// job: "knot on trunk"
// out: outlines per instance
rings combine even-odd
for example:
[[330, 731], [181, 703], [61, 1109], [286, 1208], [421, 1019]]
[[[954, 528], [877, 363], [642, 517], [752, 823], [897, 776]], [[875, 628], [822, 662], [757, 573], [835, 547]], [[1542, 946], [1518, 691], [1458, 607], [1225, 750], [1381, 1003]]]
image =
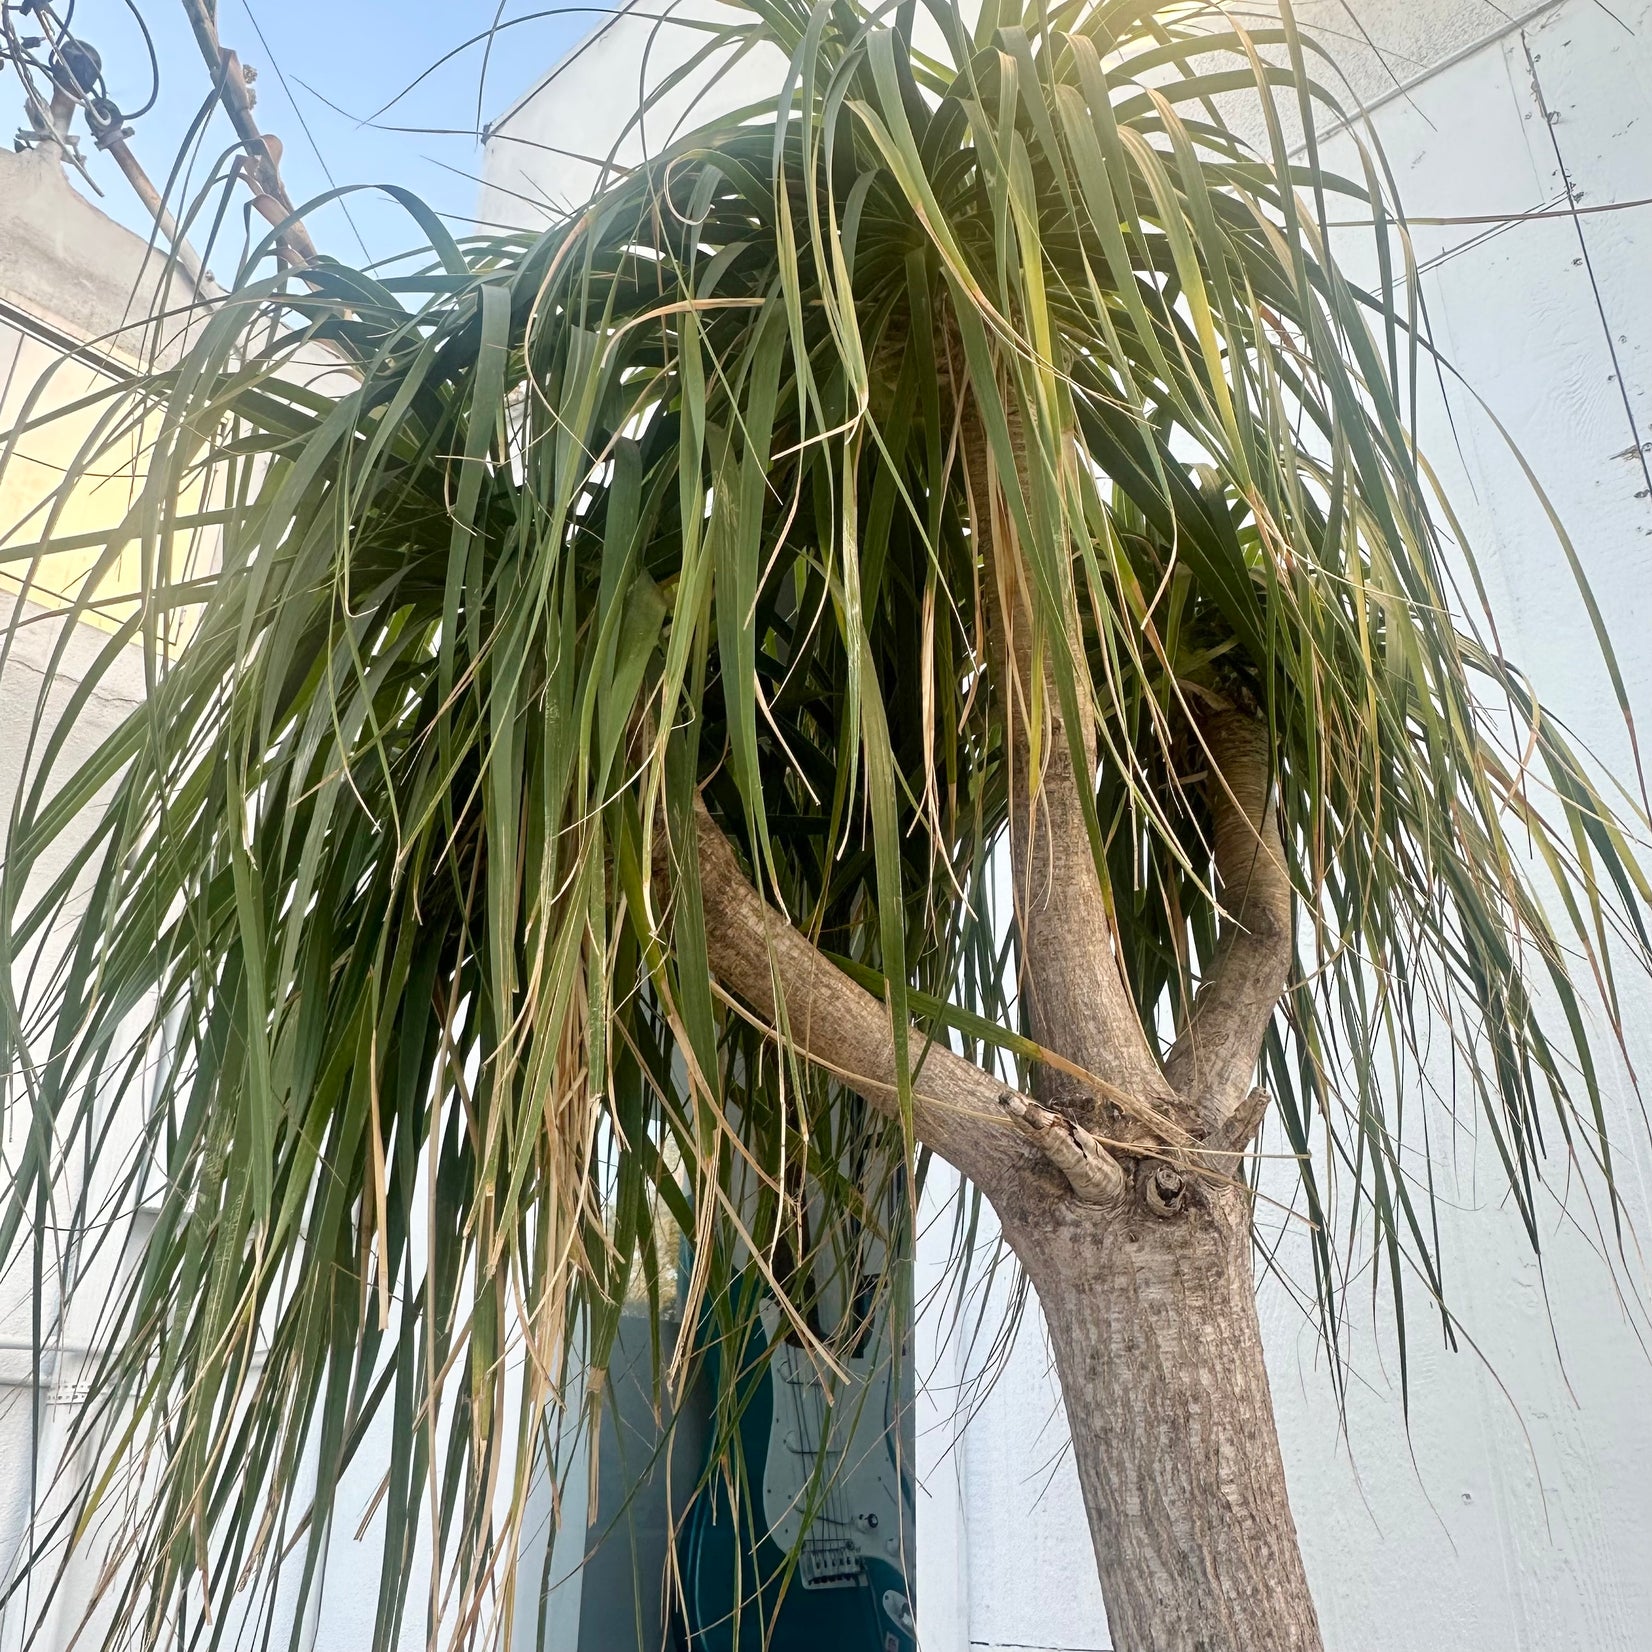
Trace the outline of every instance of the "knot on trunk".
[[1208, 1167], [1220, 1173], [1233, 1174], [1258, 1134], [1270, 1103], [1269, 1091], [1259, 1086], [1253, 1088], [1225, 1114], [1203, 1143], [1202, 1150]]
[[1169, 1219], [1181, 1213], [1188, 1204], [1188, 1178], [1173, 1165], [1160, 1161], [1142, 1162], [1137, 1179], [1137, 1189], [1142, 1202], [1150, 1213], [1162, 1219]]
[[1077, 1201], [1091, 1207], [1119, 1210], [1134, 1196], [1149, 1214], [1165, 1221], [1179, 1216], [1197, 1201], [1197, 1184], [1235, 1186], [1239, 1165], [1259, 1127], [1270, 1098], [1261, 1087], [1252, 1089], [1202, 1144], [1162, 1139], [1137, 1146], [1115, 1143], [1123, 1158], [1068, 1114], [1051, 1109], [1019, 1093], [1006, 1090], [999, 1093], [998, 1102], [1018, 1130], [1064, 1177]]

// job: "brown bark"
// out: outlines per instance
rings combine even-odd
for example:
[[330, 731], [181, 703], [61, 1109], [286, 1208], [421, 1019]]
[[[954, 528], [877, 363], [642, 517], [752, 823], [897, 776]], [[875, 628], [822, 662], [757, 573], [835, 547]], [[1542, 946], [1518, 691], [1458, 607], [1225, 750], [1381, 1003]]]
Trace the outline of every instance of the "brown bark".
[[1291, 890], [1272, 797], [1273, 782], [1265, 727], [1237, 710], [1224, 710], [1205, 720], [1201, 733], [1213, 767], [1209, 789], [1214, 821], [1213, 852], [1220, 900], [1228, 911], [1219, 932], [1215, 964], [1198, 991], [1188, 1023], [1166, 1059], [1165, 1074], [1180, 1095], [1197, 1098], [1206, 1128], [1216, 1128], [1250, 1088], [1263, 1035], [1285, 986], [1291, 953]]
[[[1078, 739], [1067, 736], [1001, 495], [1028, 475], [1023, 433], [1010, 424], [1017, 476], [1001, 478], [973, 405], [961, 423], [964, 470], [986, 578], [994, 685], [1009, 730], [1011, 843], [1023, 977], [1038, 1041], [1132, 1091], [1143, 1105], [1129, 1114], [1058, 1081], [1039, 1093], [1082, 1119], [1100, 1113], [1141, 1152], [1124, 1163], [1131, 1193], [1113, 1209], [1000, 1200], [1004, 1228], [1039, 1295], [1052, 1336], [1114, 1646], [1128, 1652], [1317, 1652], [1321, 1642], [1288, 1501], [1253, 1297], [1248, 1196], [1226, 1180], [1261, 1120], [1251, 1087], [1262, 1039], [1287, 977], [1292, 896], [1274, 811], [1266, 729], [1236, 710], [1206, 719], [1217, 890], [1226, 911], [1213, 966], [1164, 1070], [1151, 1053], [1114, 948], [1114, 932], [1082, 815], [1080, 787], [1094, 794], [1096, 746], [1092, 707], [1081, 701]], [[1043, 671], [1043, 772], [1032, 773], [1031, 687]], [[1210, 1152], [1183, 1149], [1181, 1125], [1191, 1124]], [[1066, 642], [1079, 657], [1076, 615], [1068, 614]], [[1172, 1128], [1142, 1131], [1142, 1116], [1169, 1119]]]
[[1158, 1220], [1137, 1203], [1115, 1220], [1086, 1217], [1007, 1229], [1042, 1303], [1051, 1336], [1113, 1642], [1119, 1652], [1318, 1652], [1321, 1641], [1288, 1500], [1257, 1321], [1250, 1258], [1249, 1214], [1243, 1194], [1226, 1190], [1197, 1198], [1177, 1219]]
[[[1002, 1088], [973, 1065], [938, 1047], [925, 1056], [914, 1083], [914, 1119], [919, 1137], [977, 1182], [992, 1200], [1040, 1298], [1051, 1332], [1114, 1645], [1121, 1652], [1318, 1652], [1319, 1633], [1296, 1542], [1274, 1424], [1253, 1296], [1247, 1194], [1232, 1185], [1225, 1157], [1207, 1174], [1200, 1150], [1116, 1158], [1050, 1110]], [[772, 1025], [783, 1007], [787, 1035], [803, 1055], [827, 1067], [886, 1113], [895, 1108], [894, 1050], [887, 1008], [820, 955], [751, 885], [723, 835], [703, 810], [697, 814], [698, 857], [713, 970], [721, 983]], [[1204, 1144], [1240, 1152], [1260, 1120], [1255, 1090]]]
[[[696, 809], [697, 856], [712, 969], [719, 983], [745, 1001], [773, 1028], [781, 1022], [794, 1049], [831, 1072], [887, 1114], [898, 1111], [895, 1050], [888, 1008], [829, 961], [752, 887], [725, 838], [702, 805]], [[1051, 1165], [1016, 1128], [1005, 1104], [1006, 1088], [986, 1072], [941, 1046], [926, 1048], [925, 1034], [914, 1026], [908, 1038], [913, 1067], [913, 1116], [916, 1135], [993, 1197], [1008, 1197], [1012, 1189], [1042, 1187], [1047, 1198], [1060, 1197], [1061, 1180]]]

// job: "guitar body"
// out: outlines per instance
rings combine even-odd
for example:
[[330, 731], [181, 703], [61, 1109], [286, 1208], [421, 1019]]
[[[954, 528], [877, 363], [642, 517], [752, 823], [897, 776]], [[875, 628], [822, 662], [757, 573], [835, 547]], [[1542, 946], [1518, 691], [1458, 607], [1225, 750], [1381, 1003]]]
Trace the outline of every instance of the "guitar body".
[[783, 1341], [771, 1345], [777, 1317], [767, 1309], [739, 1365], [750, 1377], [737, 1390], [743, 1403], [739, 1427], [745, 1473], [745, 1493], [735, 1507], [724, 1474], [716, 1473], [689, 1509], [679, 1544], [689, 1652], [917, 1652], [911, 1604], [913, 1505], [910, 1476], [902, 1473], [897, 1451], [899, 1402], [888, 1322], [873, 1326], [859, 1356], [841, 1360], [848, 1379], [824, 1386], [820, 1367], [801, 1349]]

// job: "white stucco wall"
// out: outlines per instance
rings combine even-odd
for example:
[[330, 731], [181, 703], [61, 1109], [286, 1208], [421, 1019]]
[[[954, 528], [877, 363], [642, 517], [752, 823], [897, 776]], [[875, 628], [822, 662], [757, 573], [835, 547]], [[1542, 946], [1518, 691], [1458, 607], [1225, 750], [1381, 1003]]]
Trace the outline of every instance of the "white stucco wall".
[[[1466, 1125], [1433, 1134], [1443, 1250], [1453, 1306], [1472, 1342], [1449, 1354], [1420, 1288], [1409, 1301], [1410, 1414], [1402, 1408], [1393, 1317], [1365, 1280], [1353, 1289], [1350, 1399], [1344, 1428], [1314, 1329], [1284, 1283], [1264, 1280], [1260, 1301], [1283, 1444], [1311, 1578], [1333, 1652], [1395, 1652], [1444, 1643], [1468, 1652], [1543, 1652], [1586, 1645], [1626, 1652], [1652, 1647], [1652, 1379], [1645, 1310], [1613, 1282], [1581, 1183], [1558, 1174], [1540, 1269], [1499, 1192], [1498, 1170]], [[1582, 218], [1604, 322], [1571, 219], [1415, 228], [1424, 296], [1439, 346], [1520, 445], [1567, 527], [1610, 623], [1639, 725], [1652, 730], [1652, 581], [1646, 573], [1652, 504], [1616, 374], [1621, 371], [1642, 443], [1652, 442], [1652, 207]], [[1584, 207], [1652, 198], [1652, 2], [1579, 0], [1506, 10], [1481, 0], [1322, 0], [1296, 8], [1340, 60], [1417, 218], [1520, 214], [1566, 202], [1551, 132]], [[925, 1652], [1097, 1652], [1109, 1646], [1059, 1400], [1035, 1303], [995, 1384], [982, 1396], [970, 1388], [973, 1354], [934, 1320], [919, 1329], [931, 1381], [920, 1412], [919, 1617]], [[1626, 774], [1627, 743], [1588, 625], [1541, 507], [1490, 419], [1454, 384], [1447, 407], [1433, 381], [1422, 386], [1422, 437], [1487, 572], [1504, 644], [1580, 737]], [[531, 226], [545, 223], [544, 203], [577, 204], [595, 172], [569, 156], [606, 152], [637, 84], [646, 24], [622, 18], [499, 124], [488, 152], [482, 216]], [[1638, 1232], [1652, 1232], [1652, 1156], [1623, 1075], [1614, 1088], [1621, 1189]], [[1652, 995], [1636, 994], [1627, 1035], [1639, 1071], [1652, 1072]], [[950, 1225], [938, 1212], [919, 1251], [920, 1286], [938, 1282]], [[1311, 1278], [1300, 1233], [1285, 1226], [1281, 1270], [1298, 1286]], [[716, 85], [720, 105], [738, 107], [767, 71]], [[1634, 1265], [1618, 1263], [1632, 1292], [1646, 1283]], [[966, 1429], [955, 1418], [960, 1397], [976, 1400]], [[1533, 65], [1553, 123], [1539, 112]]]
[[[1449, 1299], [1474, 1344], [1447, 1354], [1423, 1291], [1410, 1292], [1410, 1419], [1402, 1408], [1392, 1314], [1355, 1290], [1352, 1380], [1344, 1429], [1314, 1329], [1281, 1283], [1264, 1280], [1260, 1303], [1288, 1476], [1328, 1646], [1341, 1652], [1389, 1652], [1439, 1643], [1477, 1652], [1588, 1646], [1635, 1652], [1652, 1645], [1652, 1388], [1643, 1307], [1619, 1300], [1577, 1181], [1548, 1210], [1541, 1270], [1500, 1193], [1499, 1168], [1469, 1131], [1434, 1137]], [[1652, 271], [1652, 210], [1638, 209], [1581, 219], [1606, 321], [1601, 321], [1572, 220], [1417, 228], [1415, 241], [1438, 346], [1509, 429], [1570, 532], [1611, 627], [1638, 723], [1652, 715], [1646, 544], [1652, 510], [1615, 372], [1622, 371], [1643, 444], [1652, 436], [1652, 336], [1643, 300]], [[964, 1438], [960, 1520], [967, 1535], [968, 1642], [955, 1629], [925, 1652], [970, 1648], [1098, 1649], [1109, 1645], [1086, 1551], [1081, 1507], [1040, 1322], [1033, 1311], [1005, 1371]], [[1425, 386], [1421, 433], [1490, 578], [1503, 641], [1555, 710], [1627, 780], [1628, 745], [1588, 624], [1540, 505], [1496, 429], [1465, 389]], [[1388, 98], [1371, 116], [1409, 212], [1417, 217], [1516, 214], [1565, 203], [1563, 185], [1517, 29]], [[1652, 8], [1569, 0], [1530, 21], [1525, 31], [1567, 170], [1586, 207], [1652, 196]], [[1620, 1184], [1637, 1230], [1647, 1232], [1652, 1165], [1638, 1111], [1620, 1074], [1615, 1091]], [[1628, 1038], [1641, 1073], [1652, 1050], [1652, 1001], [1643, 989], [1630, 1002]], [[1298, 1284], [1311, 1278], [1301, 1237], [1287, 1234], [1282, 1261]]]
[[[1602, 1239], [1574, 1178], [1565, 1215], [1551, 1207], [1542, 1274], [1500, 1198], [1492, 1154], [1439, 1138], [1452, 1302], [1483, 1354], [1445, 1355], [1425, 1312], [1413, 1318], [1414, 1396], [1409, 1440], [1399, 1410], [1388, 1339], [1368, 1339], [1349, 1423], [1349, 1450], [1335, 1454], [1336, 1422], [1292, 1314], [1275, 1291], [1263, 1293], [1293, 1488], [1324, 1521], [1307, 1546], [1334, 1645], [1352, 1648], [1452, 1639], [1467, 1648], [1652, 1647], [1652, 1390], [1643, 1307], [1620, 1304], [1594, 1248]], [[1652, 717], [1651, 582], [1646, 571], [1652, 500], [1638, 445], [1652, 438], [1652, 331], [1644, 300], [1652, 270], [1652, 214], [1636, 207], [1518, 224], [1419, 226], [1415, 241], [1437, 345], [1509, 431], [1568, 530], [1611, 630], [1638, 725]], [[1557, 148], [1582, 207], [1652, 197], [1652, 6], [1569, 1], [1384, 105], [1375, 120], [1408, 211], [1419, 217], [1519, 213], [1566, 204]], [[1432, 380], [1422, 408], [1422, 435], [1489, 575], [1504, 649], [1528, 670], [1545, 702], [1631, 786], [1629, 743], [1588, 623], [1540, 504], [1493, 422], [1449, 380], [1445, 401]], [[1640, 1109], [1619, 1072], [1614, 1089], [1620, 1184], [1638, 1233], [1648, 1232], [1652, 1165]], [[1652, 996], [1639, 983], [1627, 1007], [1629, 1054], [1644, 1079], [1652, 1049]]]
[[[1618, 1301], [1578, 1185], [1549, 1209], [1543, 1270], [1531, 1257], [1485, 1144], [1440, 1130], [1435, 1158], [1451, 1302], [1476, 1346], [1448, 1354], [1420, 1289], [1410, 1296], [1411, 1415], [1403, 1413], [1391, 1314], [1358, 1299], [1348, 1417], [1342, 1428], [1317, 1337], [1288, 1291], [1271, 1279], [1260, 1288], [1264, 1327], [1292, 1496], [1329, 1646], [1355, 1652], [1446, 1643], [1479, 1652], [1588, 1645], [1629, 1651], [1652, 1645], [1652, 1375], [1641, 1339], [1646, 1315]], [[1606, 317], [1603, 328], [1572, 221], [1564, 218], [1511, 226], [1455, 225], [1415, 231], [1426, 299], [1439, 345], [1523, 449], [1572, 534], [1614, 634], [1639, 722], [1652, 710], [1645, 547], [1652, 511], [1605, 338], [1608, 327], [1645, 442], [1652, 341], [1641, 298], [1652, 270], [1652, 219], [1642, 210], [1582, 219]], [[965, 1441], [970, 1647], [1105, 1648], [1099, 1596], [1086, 1570], [1080, 1502], [1069, 1462], [1050, 1472], [1064, 1432], [1036, 1315]], [[1451, 426], [1437, 389], [1423, 399], [1423, 436], [1491, 578], [1504, 643], [1555, 708], [1627, 778], [1627, 745], [1580, 599], [1569, 592], [1558, 546], [1515, 460], [1469, 393], [1450, 390]], [[1518, 30], [1423, 79], [1373, 113], [1408, 211], [1417, 216], [1517, 214], [1565, 199]], [[1619, 8], [1621, 23], [1585, 0], [1550, 9], [1526, 30], [1564, 159], [1585, 206], [1652, 195], [1652, 7]], [[1621, 1184], [1637, 1227], [1646, 1231], [1649, 1158], [1637, 1113], [1620, 1078], [1616, 1095]], [[1652, 1040], [1652, 1007], [1643, 991], [1631, 1006], [1629, 1038], [1641, 1072]], [[1304, 1245], [1286, 1235], [1286, 1271], [1309, 1278]]]

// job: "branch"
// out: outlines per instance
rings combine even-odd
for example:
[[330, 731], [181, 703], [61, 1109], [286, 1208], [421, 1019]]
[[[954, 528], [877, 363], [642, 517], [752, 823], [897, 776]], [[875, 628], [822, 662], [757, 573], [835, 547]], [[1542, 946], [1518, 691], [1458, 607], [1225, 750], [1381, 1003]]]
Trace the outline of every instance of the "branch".
[[1230, 1182], [1239, 1175], [1241, 1160], [1245, 1158], [1262, 1125], [1270, 1102], [1269, 1092], [1259, 1086], [1250, 1090], [1225, 1116], [1215, 1123], [1207, 1137], [1189, 1157], [1189, 1164], [1209, 1175]]
[[[889, 1008], [836, 967], [759, 894], [744, 873], [730, 844], [701, 803], [695, 805], [696, 854], [701, 885], [709, 963], [715, 978], [780, 1029], [797, 1053], [825, 1068], [888, 1116], [898, 1112], [894, 1039]], [[913, 1076], [913, 1119], [916, 1136], [994, 1198], [1026, 1185], [1028, 1170], [1048, 1160], [1073, 1182], [1067, 1170], [1031, 1133], [1011, 1128], [1005, 1087], [985, 1071], [940, 1045], [930, 1044]], [[910, 1047], [924, 1051], [925, 1034], [913, 1027]]]
[[[1190, 1018], [1166, 1061], [1166, 1074], [1179, 1093], [1194, 1102], [1208, 1130], [1220, 1131], [1244, 1104], [1253, 1080], [1263, 1038], [1286, 984], [1291, 956], [1291, 915], [1294, 898], [1279, 834], [1266, 729], [1258, 720], [1237, 711], [1224, 711], [1205, 721], [1201, 730], [1211, 761], [1210, 795], [1214, 822], [1214, 852], [1218, 898], [1225, 910], [1212, 966], [1198, 989]], [[1233, 1151], [1246, 1144], [1228, 1143]]]
[[[961, 411], [960, 434], [963, 474], [981, 567], [993, 692], [998, 697], [1010, 767], [1008, 786], [1015, 918], [1021, 940], [1022, 978], [1035, 1038], [1160, 1113], [1173, 1114], [1179, 1105], [1145, 1037], [1132, 992], [1115, 950], [1113, 922], [1098, 873], [1082, 798], [1094, 788], [1096, 729], [1076, 610], [1066, 613], [1066, 646], [1078, 671], [1076, 728], [1069, 731], [1047, 654], [1064, 642], [1047, 636], [1040, 651], [1034, 600], [1006, 492], [1026, 489], [1029, 464], [1026, 433], [1013, 397], [1004, 402], [1011, 464], [999, 465], [977, 397], [970, 395]], [[1048, 1070], [1039, 1077], [1038, 1093], [1065, 1115], [1090, 1125], [1103, 1117], [1093, 1090]], [[1136, 1135], [1136, 1123], [1124, 1116], [1117, 1129]], [[1044, 727], [1030, 728], [1037, 707]]]
[[1079, 1202], [1113, 1209], [1123, 1204], [1127, 1196], [1129, 1182], [1119, 1163], [1091, 1133], [1062, 1114], [1050, 1110], [1014, 1092], [1004, 1091], [998, 1099], [1022, 1132], [1065, 1177]]

